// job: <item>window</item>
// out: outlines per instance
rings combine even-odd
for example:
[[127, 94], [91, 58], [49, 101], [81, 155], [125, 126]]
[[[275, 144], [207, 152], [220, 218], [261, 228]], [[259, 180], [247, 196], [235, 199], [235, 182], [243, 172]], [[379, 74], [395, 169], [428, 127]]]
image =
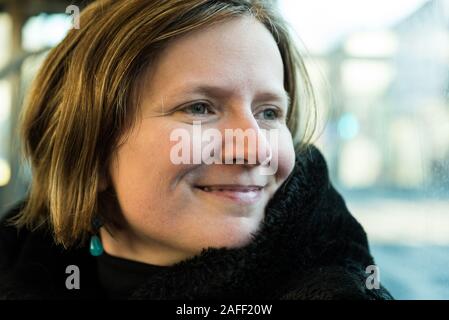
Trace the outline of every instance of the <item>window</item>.
[[381, 282], [399, 299], [449, 299], [449, 183], [449, 106], [447, 93], [449, 88], [449, 1], [426, 0], [376, 1], [344, 0], [336, 2], [320, 0], [315, 1], [278, 0], [279, 6], [301, 41], [304, 50], [308, 51], [307, 65], [310, 69], [318, 96], [318, 106], [327, 124], [317, 143], [327, 158], [333, 182], [344, 197], [351, 212], [362, 224], [367, 232], [375, 259], [380, 269]]

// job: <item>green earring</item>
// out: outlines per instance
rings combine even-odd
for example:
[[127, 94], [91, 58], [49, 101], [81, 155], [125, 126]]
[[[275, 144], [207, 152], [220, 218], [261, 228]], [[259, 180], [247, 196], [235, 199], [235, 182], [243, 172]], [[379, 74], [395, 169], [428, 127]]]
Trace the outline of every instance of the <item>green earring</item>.
[[[101, 240], [98, 235], [95, 234], [91, 236], [89, 249], [92, 256], [100, 256], [103, 252], [104, 251], [103, 246], [101, 242]], [[99, 229], [103, 224], [100, 218], [96, 216], [92, 219], [92, 224], [93, 228], [97, 234]]]

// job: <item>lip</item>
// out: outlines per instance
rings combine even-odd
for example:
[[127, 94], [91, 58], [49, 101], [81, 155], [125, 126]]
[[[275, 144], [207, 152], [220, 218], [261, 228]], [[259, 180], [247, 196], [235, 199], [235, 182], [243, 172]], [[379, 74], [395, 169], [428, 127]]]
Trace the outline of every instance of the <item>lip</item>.
[[212, 196], [220, 198], [224, 200], [229, 200], [235, 203], [243, 205], [249, 205], [258, 202], [261, 198], [265, 187], [260, 185], [206, 185], [202, 186], [198, 185], [194, 187], [203, 194]]

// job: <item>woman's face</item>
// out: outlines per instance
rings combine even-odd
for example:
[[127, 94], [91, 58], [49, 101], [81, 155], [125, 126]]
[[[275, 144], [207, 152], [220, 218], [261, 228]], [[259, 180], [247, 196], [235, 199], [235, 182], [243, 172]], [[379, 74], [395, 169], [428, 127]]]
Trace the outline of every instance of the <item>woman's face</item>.
[[[258, 21], [249, 17], [241, 17], [190, 33], [171, 42], [153, 66], [144, 86], [140, 117], [116, 153], [110, 168], [111, 178], [126, 225], [113, 239], [102, 232], [105, 250], [111, 254], [116, 254], [155, 264], [170, 264], [197, 253], [208, 247], [239, 247], [249, 242], [251, 233], [256, 232], [264, 216], [264, 210], [268, 201], [293, 169], [294, 153], [291, 135], [286, 125], [286, 116], [288, 103], [284, 87], [283, 61], [274, 39], [268, 30]], [[215, 140], [215, 145], [219, 142], [223, 158], [238, 158], [238, 150], [246, 163], [235, 164], [175, 163], [172, 152], [180, 140], [171, 141], [170, 137], [177, 128], [189, 133], [192, 146], [194, 139], [193, 121], [200, 121], [203, 134], [206, 129], [213, 129], [222, 134], [223, 140]], [[225, 150], [225, 129], [240, 129], [253, 131], [258, 137], [257, 145], [246, 144], [241, 148], [236, 147]], [[277, 169], [272, 175], [262, 174], [260, 170], [262, 158], [258, 158], [258, 162], [248, 163], [250, 155], [263, 154], [270, 149], [277, 152]], [[277, 129], [278, 145], [274, 145], [268, 137], [260, 134], [263, 130]]]

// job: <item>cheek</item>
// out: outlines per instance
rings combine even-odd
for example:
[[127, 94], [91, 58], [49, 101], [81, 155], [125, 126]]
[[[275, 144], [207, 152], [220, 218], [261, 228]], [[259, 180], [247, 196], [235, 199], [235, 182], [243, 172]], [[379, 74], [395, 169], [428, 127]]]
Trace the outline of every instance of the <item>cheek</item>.
[[[143, 127], [139, 132], [129, 136], [127, 140], [119, 149], [110, 167], [110, 175], [121, 206], [125, 214], [133, 212], [138, 212], [147, 211], [152, 207], [156, 206], [167, 196], [167, 192], [178, 173], [179, 167], [174, 165], [170, 162], [170, 150], [169, 135], [163, 134], [162, 130], [154, 130], [148, 131]], [[157, 131], [158, 135], [154, 135], [153, 131]]]
[[281, 131], [279, 138], [278, 153], [278, 168], [276, 172], [276, 180], [281, 184], [289, 175], [292, 171], [294, 167], [295, 163], [295, 153], [292, 139], [291, 135], [287, 129]]

